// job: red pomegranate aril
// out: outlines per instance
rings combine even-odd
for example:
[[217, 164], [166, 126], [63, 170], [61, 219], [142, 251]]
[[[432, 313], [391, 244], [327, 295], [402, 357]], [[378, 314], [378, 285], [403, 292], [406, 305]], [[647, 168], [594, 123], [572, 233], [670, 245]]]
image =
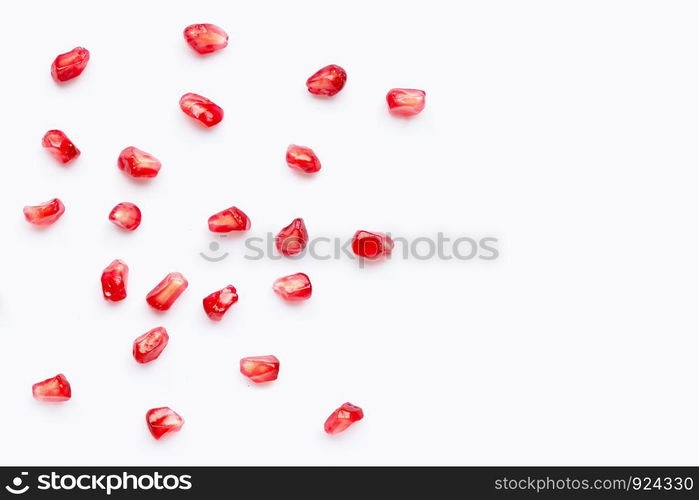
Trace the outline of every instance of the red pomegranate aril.
[[182, 96], [180, 100], [180, 106], [183, 112], [189, 116], [195, 119], [205, 126], [210, 127], [214, 126], [222, 121], [224, 112], [222, 108], [217, 105], [210, 100], [200, 95], [193, 93], [187, 93]]
[[126, 263], [118, 259], [116, 259], [104, 270], [101, 277], [101, 281], [104, 299], [115, 302], [125, 299], [127, 295], [127, 285], [129, 269]]
[[174, 272], [168, 274], [155, 288], [148, 293], [146, 300], [150, 306], [157, 310], [164, 311], [169, 309], [175, 301], [184, 291], [187, 287], [188, 283], [184, 276], [178, 272]]
[[157, 176], [161, 166], [161, 162], [156, 158], [150, 154], [143, 151], [135, 147], [128, 147], [120, 152], [118, 159], [118, 168], [134, 178], [152, 178]]
[[347, 75], [344, 69], [336, 65], [332, 64], [322, 68], [308, 78], [306, 84], [309, 92], [315, 95], [328, 96], [333, 96], [340, 92], [346, 83]]
[[318, 172], [321, 168], [321, 164], [318, 158], [312, 149], [307, 147], [292, 144], [287, 147], [286, 160], [289, 167], [306, 173], [313, 173]]
[[117, 226], [129, 231], [132, 231], [139, 227], [142, 217], [141, 212], [138, 206], [129, 202], [123, 202], [116, 205], [111, 211], [109, 215], [109, 220]]
[[331, 414], [326, 421], [324, 425], [325, 432], [331, 435], [337, 434], [343, 432], [354, 423], [360, 420], [364, 417], [363, 410], [359, 407], [347, 402]]
[[383, 233], [378, 232], [374, 233], [362, 230], [358, 230], [354, 235], [352, 241], [352, 250], [357, 256], [369, 259], [374, 260], [389, 256], [395, 244], [390, 237]]
[[138, 363], [144, 364], [157, 359], [168, 344], [169, 338], [167, 331], [164, 327], [156, 327], [135, 339], [133, 346], [133, 356]]
[[85, 68], [91, 55], [87, 49], [81, 47], [77, 47], [72, 50], [56, 57], [51, 66], [51, 75], [56, 82], [63, 82], [74, 78], [80, 75]]
[[240, 359], [240, 372], [251, 380], [256, 383], [261, 383], [276, 380], [278, 377], [280, 362], [275, 356], [271, 355], [247, 357]]
[[238, 297], [236, 289], [231, 284], [222, 289], [212, 293], [203, 299], [203, 306], [205, 311], [209, 318], [215, 321], [220, 321], [229, 308], [238, 301]]
[[247, 215], [235, 206], [233, 206], [217, 213], [208, 218], [208, 222], [209, 230], [216, 233], [226, 233], [234, 231], [245, 231], [250, 229], [251, 223]]
[[215, 52], [226, 47], [228, 43], [228, 36], [226, 32], [218, 26], [211, 24], [193, 24], [188, 26], [184, 30], [184, 38], [191, 47], [200, 54], [206, 54]]
[[32, 393], [34, 398], [40, 401], [55, 402], [68, 401], [71, 397], [71, 386], [66, 378], [62, 373], [55, 376], [32, 385]]
[[155, 439], [160, 440], [164, 435], [180, 431], [184, 423], [184, 419], [174, 411], [168, 407], [161, 407], [148, 410], [146, 417], [146, 421], [150, 432]]
[[390, 113], [396, 116], [404, 117], [408, 117], [416, 115], [424, 109], [425, 105], [425, 92], [421, 90], [413, 89], [394, 88], [389, 91], [386, 97]]
[[311, 283], [307, 275], [303, 273], [298, 273], [283, 277], [276, 280], [273, 285], [273, 290], [286, 301], [292, 302], [308, 300], [312, 294], [312, 288]]
[[65, 210], [63, 203], [57, 198], [55, 198], [47, 202], [34, 206], [25, 206], [23, 209], [24, 216], [27, 221], [33, 224], [43, 226], [50, 225], [57, 221], [63, 214]]
[[296, 218], [287, 226], [278, 233], [275, 239], [276, 248], [282, 255], [291, 256], [301, 253], [306, 247], [309, 237], [304, 222], [302, 218]]
[[65, 133], [59, 130], [50, 130], [42, 137], [42, 146], [48, 150], [57, 160], [64, 164], [65, 164], [76, 158], [80, 155], [80, 151], [66, 135]]

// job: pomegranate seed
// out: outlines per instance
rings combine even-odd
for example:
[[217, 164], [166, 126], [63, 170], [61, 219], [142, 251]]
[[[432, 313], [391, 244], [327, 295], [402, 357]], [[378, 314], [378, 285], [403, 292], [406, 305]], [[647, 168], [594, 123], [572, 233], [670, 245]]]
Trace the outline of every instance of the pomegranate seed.
[[309, 237], [304, 222], [302, 218], [297, 218], [279, 232], [275, 239], [276, 247], [281, 254], [287, 256], [297, 255], [305, 249]]
[[71, 398], [71, 386], [66, 378], [63, 374], [59, 374], [54, 377], [32, 385], [32, 390], [33, 396], [36, 400], [54, 402], [66, 401]]
[[298, 273], [283, 277], [276, 280], [273, 285], [273, 290], [286, 301], [294, 302], [306, 300], [310, 298], [312, 293], [312, 288], [311, 283], [307, 275], [303, 273]]
[[224, 112], [223, 109], [208, 99], [195, 93], [187, 93], [182, 96], [180, 100], [180, 106], [183, 112], [189, 116], [197, 120], [206, 127], [211, 127], [222, 121]]
[[152, 178], [157, 176], [161, 166], [161, 162], [156, 158], [150, 154], [143, 151], [135, 147], [128, 147], [120, 152], [118, 159], [118, 168], [135, 178]]
[[344, 69], [336, 65], [332, 64], [322, 68], [315, 73], [307, 80], [306, 84], [309, 92], [315, 95], [329, 96], [333, 96], [340, 92], [346, 83], [347, 75]]
[[80, 151], [78, 149], [70, 140], [65, 133], [59, 130], [50, 130], [42, 137], [42, 146], [47, 149], [57, 160], [64, 164], [65, 164], [76, 158], [80, 155]]
[[184, 291], [188, 287], [188, 282], [182, 274], [177, 272], [173, 272], [168, 274], [155, 288], [148, 293], [146, 300], [152, 307], [158, 310], [164, 311], [169, 309], [175, 301]]
[[390, 237], [383, 233], [378, 232], [374, 233], [362, 230], [358, 230], [354, 235], [352, 241], [352, 251], [358, 256], [373, 260], [381, 258], [390, 255], [395, 244]]
[[146, 421], [150, 432], [154, 438], [158, 440], [167, 434], [177, 432], [180, 430], [184, 423], [184, 419], [174, 411], [168, 407], [161, 407], [148, 410], [146, 417]]
[[386, 97], [390, 113], [396, 116], [404, 117], [408, 117], [416, 115], [424, 109], [425, 105], [425, 92], [421, 90], [394, 88], [389, 91]]
[[87, 49], [81, 47], [77, 47], [72, 50], [56, 57], [51, 67], [51, 75], [56, 82], [63, 82], [74, 78], [80, 75], [85, 68], [89, 60], [90, 54]]
[[240, 372], [254, 382], [259, 383], [276, 380], [278, 376], [280, 363], [278, 359], [272, 355], [267, 355], [263, 356], [245, 357], [240, 360]]
[[218, 26], [211, 24], [193, 24], [186, 27], [184, 31], [184, 37], [188, 44], [196, 51], [201, 54], [213, 53], [226, 47], [228, 43], [228, 36], [226, 32]]
[[104, 299], [115, 302], [125, 299], [127, 295], [126, 289], [127, 285], [129, 269], [127, 264], [118, 259], [110, 263], [108, 267], [104, 269], [101, 277], [101, 281]]
[[239, 209], [233, 206], [217, 213], [208, 218], [208, 222], [209, 230], [216, 233], [226, 233], [234, 231], [245, 231], [251, 228], [251, 222], [247, 215]]
[[215, 321], [220, 321], [228, 309], [239, 300], [236, 289], [231, 285], [229, 285], [224, 288], [209, 295], [203, 299], [203, 306], [205, 311], [209, 318]]
[[322, 168], [319, 160], [312, 149], [304, 146], [292, 145], [288, 147], [286, 155], [286, 160], [289, 167], [307, 173], [313, 173], [317, 172]]
[[142, 218], [140, 209], [135, 204], [128, 202], [123, 202], [116, 205], [111, 211], [109, 215], [109, 220], [117, 226], [129, 231], [132, 231], [139, 227]]
[[363, 410], [359, 407], [347, 402], [331, 414], [326, 421], [324, 425], [325, 432], [331, 435], [337, 434], [344, 431], [354, 423], [360, 420], [364, 417]]
[[143, 364], [157, 359], [168, 344], [169, 338], [167, 331], [164, 327], [157, 327], [136, 338], [133, 344], [133, 355], [136, 361]]
[[25, 206], [23, 209], [25, 219], [32, 224], [43, 226], [50, 225], [57, 221], [63, 214], [65, 210], [63, 203], [59, 199], [55, 198], [54, 199], [36, 206]]

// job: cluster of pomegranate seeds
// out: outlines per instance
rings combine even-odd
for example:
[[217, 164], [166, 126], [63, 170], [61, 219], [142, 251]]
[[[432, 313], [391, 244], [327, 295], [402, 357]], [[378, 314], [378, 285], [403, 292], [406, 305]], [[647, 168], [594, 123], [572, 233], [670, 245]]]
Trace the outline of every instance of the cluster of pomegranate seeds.
[[303, 301], [310, 298], [312, 294], [312, 287], [309, 277], [303, 273], [297, 273], [274, 280], [273, 289], [284, 301], [293, 302]]
[[311, 94], [323, 96], [334, 96], [342, 90], [347, 80], [347, 75], [344, 69], [337, 65], [332, 64], [322, 68], [308, 78], [306, 83], [308, 90]]
[[180, 107], [184, 113], [198, 121], [203, 125], [207, 127], [211, 127], [216, 125], [222, 121], [224, 112], [222, 108], [217, 105], [210, 100], [200, 95], [193, 93], [187, 93], [182, 96], [180, 100]]
[[318, 172], [321, 168], [321, 164], [318, 158], [312, 149], [307, 147], [292, 144], [288, 146], [286, 154], [286, 161], [289, 167], [305, 173], [313, 173]]
[[76, 158], [80, 155], [80, 151], [66, 135], [65, 133], [59, 130], [50, 130], [42, 137], [42, 146], [48, 150], [57, 160], [64, 164], [65, 164]]
[[63, 374], [58, 374], [56, 376], [37, 383], [32, 385], [32, 393], [34, 398], [40, 401], [55, 402], [60, 402], [69, 400], [71, 397], [71, 385]]
[[156, 327], [135, 339], [133, 346], [133, 356], [138, 363], [144, 364], [157, 359], [168, 344], [169, 338], [167, 331], [164, 327]]
[[233, 206], [217, 213], [208, 218], [208, 226], [210, 231], [216, 233], [226, 233], [236, 231], [245, 231], [250, 229], [251, 223], [247, 215], [235, 206]]
[[104, 269], [101, 277], [101, 281], [104, 299], [115, 302], [125, 299], [127, 295], [126, 289], [127, 285], [129, 269], [126, 263], [116, 258], [108, 267]]
[[131, 146], [122, 150], [118, 158], [118, 168], [134, 178], [152, 178], [157, 176], [161, 166], [161, 162], [156, 158], [150, 154], [143, 151], [135, 147]]
[[240, 360], [240, 373], [256, 383], [261, 383], [276, 380], [278, 376], [280, 363], [278, 359], [272, 355], [245, 357]]
[[77, 47], [72, 50], [56, 57], [51, 66], [51, 75], [56, 82], [63, 82], [75, 78], [81, 74], [87, 65], [90, 57], [90, 52], [86, 49], [81, 47]]
[[238, 301], [238, 296], [235, 286], [229, 285], [222, 289], [212, 293], [203, 299], [203, 304], [204, 310], [208, 317], [214, 321], [220, 321], [229, 308]]
[[146, 301], [152, 307], [157, 310], [164, 311], [168, 310], [188, 286], [188, 282], [182, 274], [178, 272], [172, 272], [167, 275], [156, 287], [147, 294]]
[[129, 202], [123, 202], [116, 205], [111, 211], [109, 215], [109, 220], [117, 226], [129, 231], [132, 231], [139, 227], [142, 217], [141, 212], [138, 206]]
[[168, 407], [161, 407], [148, 410], [146, 414], [146, 420], [149, 430], [154, 438], [158, 440], [167, 434], [178, 432], [184, 424], [184, 419], [173, 410]]
[[23, 209], [24, 216], [27, 221], [35, 225], [44, 226], [50, 225], [54, 223], [62, 216], [65, 211], [65, 206], [57, 197], [51, 200], [35, 206], [25, 206]]
[[367, 259], [374, 260], [389, 256], [395, 244], [390, 237], [383, 233], [378, 232], [374, 233], [362, 230], [358, 230], [354, 235], [352, 241], [352, 250], [356, 255]]
[[287, 226], [278, 233], [275, 239], [275, 245], [280, 254], [287, 256], [292, 256], [301, 253], [306, 247], [309, 237], [306, 227], [302, 218], [296, 218]]
[[394, 88], [389, 91], [386, 97], [387, 102], [390, 113], [396, 116], [404, 117], [408, 117], [416, 115], [424, 109], [425, 105], [425, 99], [426, 93], [421, 90], [414, 89]]
[[324, 426], [325, 432], [331, 435], [337, 434], [344, 431], [354, 423], [364, 418], [363, 409], [348, 402], [345, 403], [331, 414], [326, 421]]
[[228, 43], [228, 34], [221, 28], [212, 24], [193, 24], [186, 27], [184, 31], [184, 37], [188, 44], [196, 51], [201, 54], [209, 54], [220, 50], [226, 47]]

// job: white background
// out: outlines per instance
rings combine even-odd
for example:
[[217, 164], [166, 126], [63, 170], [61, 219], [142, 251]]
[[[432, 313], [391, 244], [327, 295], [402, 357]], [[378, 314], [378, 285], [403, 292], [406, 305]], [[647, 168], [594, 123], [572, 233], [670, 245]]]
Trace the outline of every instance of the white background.
[[[692, 1], [584, 1], [196, 2], [123, 0], [108, 7], [102, 2], [12, 2], [0, 6], [2, 61], [2, 170], [0, 217], [4, 241], [0, 266], [0, 463], [17, 464], [696, 464], [699, 441], [697, 419], [699, 247], [697, 182], [699, 110], [697, 3]], [[501, 255], [497, 261], [395, 260], [361, 269], [352, 260], [247, 261], [240, 236], [218, 240], [230, 257], [214, 264], [199, 257], [213, 239], [206, 226], [208, 215], [234, 204], [252, 218], [252, 236], [278, 231], [295, 217], [303, 217], [312, 236], [349, 237], [359, 228], [412, 236], [497, 236]], [[132, 181], [115, 167], [119, 151], [130, 144], [153, 154], [164, 163], [159, 177], [143, 185]], [[214, 22], [230, 33], [229, 47], [209, 57], [200, 57], [183, 42], [182, 28], [196, 22]], [[146, 305], [144, 295], [171, 270], [184, 273], [191, 285], [169, 312], [159, 315]], [[208, 131], [182, 114], [177, 101], [185, 91], [206, 95], [225, 109], [224, 122]], [[304, 89], [307, 76], [330, 62], [342, 65], [349, 73], [346, 88], [334, 99], [315, 99]], [[413, 120], [394, 119], [386, 111], [384, 95], [392, 87], [426, 89], [426, 110]], [[88, 48], [92, 57], [83, 75], [67, 85], [55, 85], [48, 71], [54, 57], [78, 45]], [[275, 353], [282, 361], [279, 381], [255, 387], [237, 372], [240, 357]], [[130, 356], [133, 338], [160, 324], [170, 331], [171, 342], [159, 360], [141, 367]], [[181, 433], [159, 442], [150, 438], [143, 418], [147, 408], [168, 404], [187, 419]], [[296, 307], [284, 303], [270, 291], [274, 278], [302, 270], [311, 276], [314, 298]], [[115, 305], [102, 300], [99, 273], [116, 257], [131, 267], [128, 299]], [[63, 371], [73, 385], [73, 400], [61, 405], [43, 405], [31, 399], [31, 384]], [[60, 167], [39, 144], [50, 128], [62, 128], [83, 152], [75, 163]], [[296, 176], [283, 162], [288, 143], [313, 146], [324, 167], [313, 179]], [[346, 400], [364, 407], [366, 418], [341, 436], [329, 437], [321, 429], [327, 415]], [[40, 231], [24, 222], [21, 208], [58, 196], [67, 206], [63, 219]], [[242, 297], [219, 324], [202, 313], [201, 298], [231, 282]], [[143, 224], [134, 234], [121, 232], [106, 220], [112, 205], [132, 200], [143, 209]]]

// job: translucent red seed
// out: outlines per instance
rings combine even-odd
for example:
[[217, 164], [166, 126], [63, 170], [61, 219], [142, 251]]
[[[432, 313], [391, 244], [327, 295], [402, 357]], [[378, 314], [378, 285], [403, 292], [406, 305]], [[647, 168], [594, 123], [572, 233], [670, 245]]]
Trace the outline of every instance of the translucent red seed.
[[118, 168], [134, 178], [152, 178], [157, 176], [161, 166], [161, 162], [152, 155], [141, 150], [135, 147], [128, 147], [120, 152], [118, 159]]
[[387, 102], [390, 113], [395, 116], [408, 117], [416, 115], [424, 109], [425, 105], [425, 92], [421, 90], [413, 89], [394, 88], [389, 91], [386, 97]]
[[63, 214], [65, 212], [65, 208], [62, 202], [59, 199], [55, 198], [47, 202], [34, 206], [26, 206], [22, 209], [26, 220], [31, 223], [36, 225], [45, 226], [50, 225], [57, 221]]
[[352, 249], [356, 256], [374, 260], [389, 256], [394, 248], [394, 242], [390, 237], [383, 233], [378, 232], [374, 233], [362, 230], [358, 230], [354, 235], [352, 241]]
[[158, 358], [169, 342], [169, 337], [165, 328], [161, 327], [156, 327], [135, 339], [133, 346], [133, 356], [137, 362], [143, 364], [154, 360]]
[[55, 376], [32, 385], [32, 393], [34, 398], [40, 401], [55, 402], [67, 401], [71, 398], [72, 394], [70, 383], [62, 373]]
[[228, 43], [228, 34], [221, 28], [212, 24], [193, 24], [184, 28], [184, 37], [188, 44], [196, 51], [201, 54], [213, 53], [226, 47]]
[[80, 155], [80, 152], [76, 146], [70, 140], [65, 133], [59, 130], [50, 130], [42, 137], [42, 146], [48, 150], [52, 155], [55, 158], [62, 163], [65, 164], [76, 158]]
[[101, 276], [101, 281], [104, 299], [115, 302], [125, 299], [127, 295], [127, 287], [129, 268], [123, 261], [117, 259], [112, 262], [104, 270]]
[[247, 357], [240, 359], [240, 372], [251, 380], [256, 383], [261, 383], [276, 380], [278, 377], [280, 362], [275, 356], [271, 355]]
[[174, 411], [168, 407], [152, 408], [146, 414], [146, 421], [150, 432], [153, 437], [158, 440], [168, 434], [178, 432], [184, 424], [184, 419]]
[[91, 55], [87, 49], [81, 47], [77, 47], [66, 53], [58, 55], [53, 62], [51, 68], [51, 75], [56, 82], [63, 82], [74, 78], [80, 75], [85, 68]]
[[141, 212], [138, 206], [129, 202], [123, 202], [116, 205], [111, 211], [109, 215], [109, 220], [117, 226], [129, 231], [132, 231], [139, 227], [142, 217]]
[[147, 303], [152, 307], [157, 310], [163, 311], [168, 310], [188, 286], [188, 282], [182, 274], [177, 272], [173, 272], [168, 274], [154, 289], [149, 292], [146, 298]]
[[211, 127], [221, 122], [224, 114], [223, 109], [208, 99], [200, 95], [192, 93], [187, 93], [182, 96], [180, 100], [180, 107], [184, 113], [198, 121], [203, 125], [207, 127]]
[[247, 215], [235, 206], [233, 206], [217, 213], [208, 218], [208, 224], [209, 230], [216, 233], [226, 233], [234, 231], [245, 231], [250, 229], [251, 223]]
[[236, 289], [231, 284], [222, 289], [212, 293], [203, 299], [203, 307], [209, 318], [215, 321], [220, 321], [229, 308], [238, 301], [238, 295]]
[[313, 173], [318, 172], [321, 168], [321, 164], [318, 158], [312, 149], [307, 147], [292, 144], [288, 146], [286, 156], [286, 161], [289, 167], [306, 173]]
[[275, 239], [275, 245], [280, 254], [287, 256], [292, 256], [301, 253], [306, 247], [309, 237], [304, 222], [302, 218], [296, 218], [287, 226], [278, 233]]
[[322, 68], [308, 78], [306, 84], [309, 92], [315, 95], [328, 96], [334, 96], [343, 89], [347, 79], [347, 75], [344, 69], [336, 65], [332, 64]]
[[345, 403], [331, 414], [326, 421], [324, 425], [325, 432], [331, 435], [337, 434], [344, 431], [354, 423], [360, 420], [364, 417], [363, 411], [361, 408], [350, 403]]
[[290, 302], [303, 301], [310, 298], [312, 294], [312, 286], [310, 280], [306, 274], [302, 273], [298, 273], [283, 277], [276, 280], [273, 285], [273, 290], [283, 299]]

